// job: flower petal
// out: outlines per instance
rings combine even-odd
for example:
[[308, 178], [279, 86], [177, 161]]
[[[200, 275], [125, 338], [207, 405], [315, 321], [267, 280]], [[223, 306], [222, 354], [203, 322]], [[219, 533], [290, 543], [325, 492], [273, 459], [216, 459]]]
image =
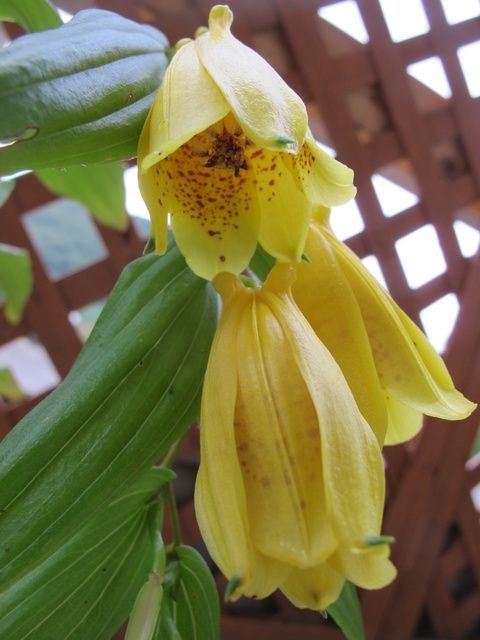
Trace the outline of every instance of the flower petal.
[[393, 445], [408, 441], [417, 435], [421, 429], [423, 422], [423, 413], [398, 400], [385, 392], [385, 397], [388, 415], [388, 425], [384, 445]]
[[353, 185], [353, 171], [327, 154], [317, 143], [309, 129], [305, 141], [298, 155], [293, 159], [298, 176], [302, 183], [307, 197], [313, 204], [329, 207], [342, 204], [353, 198], [356, 193], [356, 189]]
[[173, 232], [178, 246], [192, 270], [201, 277], [211, 279], [221, 271], [240, 273], [248, 264], [257, 244], [259, 220], [258, 200], [251, 170], [242, 170], [237, 177], [232, 169], [220, 166], [206, 167], [204, 158], [199, 152], [196, 145], [203, 148], [208, 146], [207, 134], [200, 134], [154, 167], [157, 190], [158, 205], [165, 213], [170, 212]]
[[197, 54], [194, 41], [184, 45], [177, 51], [168, 67], [159, 90], [154, 99], [150, 112], [149, 148], [142, 158], [141, 169], [146, 170], [173, 152], [185, 142], [226, 116], [230, 108], [216, 85], [200, 63]]
[[[295, 323], [289, 323], [288, 334], [296, 362], [314, 403], [320, 427], [323, 481], [327, 508], [328, 518], [340, 543], [348, 547], [356, 546], [363, 536], [379, 534], [384, 500], [384, 471], [380, 448], [370, 427], [361, 414], [339, 367], [325, 346], [320, 342], [303, 316], [299, 313]], [[285, 319], [292, 316], [291, 307], [296, 308], [292, 300], [283, 298], [280, 302], [284, 309], [276, 315], [284, 328]], [[280, 267], [288, 269], [288, 265], [276, 265], [269, 277], [281, 277]]]
[[211, 10], [209, 22], [209, 30], [195, 40], [195, 46], [202, 63], [222, 93], [242, 128], [249, 138], [259, 146], [274, 150], [278, 149], [295, 153], [302, 147], [307, 125], [307, 115], [305, 105], [299, 97], [261, 56], [235, 38], [229, 31], [233, 16], [228, 7], [218, 5]]
[[[320, 446], [317, 417], [307, 390], [291, 353], [288, 342], [275, 316], [275, 311], [264, 303], [264, 291], [257, 291], [246, 316], [238, 327], [237, 341], [239, 372], [239, 391], [235, 424], [239, 454], [244, 476], [252, 535], [256, 545], [262, 552], [294, 566], [305, 567], [321, 562], [333, 552], [337, 543], [328, 524], [323, 497]], [[294, 316], [289, 322], [296, 322]]]
[[327, 562], [325, 562], [320, 565], [310, 569], [294, 569], [282, 586], [281, 590], [284, 594], [296, 607], [303, 608], [307, 608], [319, 611], [324, 611], [334, 602], [338, 599], [345, 582], [345, 577]]
[[[243, 594], [251, 596], [265, 597], [275, 590], [284, 579], [289, 570], [274, 560], [265, 558], [252, 547], [243, 480], [237, 455], [234, 428], [234, 413], [237, 383], [237, 352], [235, 346], [235, 338], [238, 326], [238, 320], [248, 300], [245, 296], [236, 297], [236, 303], [231, 305], [226, 301], [213, 343], [205, 377], [202, 400], [201, 431], [201, 462], [195, 487], [195, 508], [200, 529], [205, 542], [214, 560], [229, 580], [236, 575], [242, 581], [233, 597]], [[227, 274], [223, 274], [224, 293], [228, 298], [228, 289], [235, 288], [236, 284]]]
[[367, 334], [364, 327], [360, 310], [347, 279], [319, 225], [312, 226], [304, 249], [310, 263], [302, 262], [296, 267], [297, 275], [292, 288], [294, 299], [317, 335], [333, 356], [343, 373], [361, 412], [376, 435], [378, 442], [382, 447], [387, 427], [387, 415], [384, 394], [379, 382]]
[[394, 580], [397, 574], [396, 569], [389, 559], [390, 552], [390, 548], [388, 544], [382, 544], [373, 546], [364, 545], [363, 548], [352, 550], [341, 548], [331, 560], [332, 565], [349, 580], [360, 587], [368, 589], [378, 589], [384, 587]]
[[290, 163], [287, 154], [279, 152], [273, 152], [263, 149], [256, 149], [246, 155], [247, 160], [254, 170], [261, 214], [259, 236], [259, 242], [268, 253], [279, 260], [284, 261], [299, 261], [302, 255], [311, 218], [312, 206], [305, 196], [289, 167]]
[[420, 412], [446, 419], [462, 419], [468, 416], [476, 406], [455, 389], [453, 382], [443, 361], [420, 330], [377, 283], [358, 258], [343, 244], [331, 236], [331, 245], [349, 281], [362, 313], [364, 323], [368, 334], [381, 383], [391, 395]]
[[150, 214], [152, 234], [155, 242], [155, 250], [157, 254], [162, 255], [165, 253], [168, 241], [168, 227], [167, 212], [159, 205], [158, 198], [158, 181], [153, 168], [143, 171], [140, 168], [143, 159], [148, 152], [149, 144], [149, 137], [151, 114], [150, 112], [145, 123], [140, 137], [138, 149], [138, 181], [141, 194]]

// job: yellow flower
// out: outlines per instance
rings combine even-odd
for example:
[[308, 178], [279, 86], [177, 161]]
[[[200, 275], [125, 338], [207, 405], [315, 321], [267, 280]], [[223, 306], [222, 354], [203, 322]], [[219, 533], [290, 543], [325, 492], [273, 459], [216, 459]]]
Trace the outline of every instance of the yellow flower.
[[311, 329], [291, 297], [292, 265], [278, 263], [261, 289], [246, 289], [235, 275], [222, 273], [213, 281], [222, 298], [223, 306], [204, 381], [201, 417], [201, 461], [195, 492], [196, 513], [202, 535], [213, 558], [228, 579], [237, 577], [240, 582], [233, 596], [247, 595], [262, 598], [279, 587], [296, 606], [323, 610], [336, 600], [346, 579], [366, 588], [382, 588], [394, 578], [395, 570], [389, 559], [388, 544], [368, 545], [367, 537], [379, 535], [384, 501], [384, 472], [380, 448], [371, 429], [360, 413], [338, 365]]
[[298, 261], [302, 254], [313, 203], [331, 206], [347, 201], [355, 194], [351, 170], [331, 158], [319, 148], [308, 129], [305, 105], [263, 58], [234, 38], [229, 30], [233, 17], [228, 7], [217, 5], [211, 10], [208, 30], [179, 48], [168, 68], [143, 129], [138, 147], [139, 181], [142, 194], [150, 212], [157, 254], [166, 250], [167, 234], [167, 217], [169, 213], [176, 242], [193, 271], [209, 280], [222, 271], [239, 273], [247, 266], [258, 241], [272, 256], [285, 261]]
[[396, 304], [347, 246], [335, 238], [326, 221], [327, 212], [318, 209], [316, 213], [317, 221], [311, 225], [305, 249], [309, 262], [298, 265], [297, 278], [293, 287], [294, 299], [314, 330], [338, 363], [352, 391], [360, 410], [373, 429], [380, 444], [394, 444], [410, 439], [420, 430], [424, 414], [452, 420], [464, 419], [476, 406], [457, 391], [443, 361], [420, 330]]

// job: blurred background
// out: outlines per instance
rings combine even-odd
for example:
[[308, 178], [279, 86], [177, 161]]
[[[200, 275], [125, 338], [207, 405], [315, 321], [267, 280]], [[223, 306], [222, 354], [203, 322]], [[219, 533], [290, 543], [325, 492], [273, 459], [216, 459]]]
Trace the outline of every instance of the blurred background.
[[[445, 358], [457, 385], [471, 400], [480, 400], [480, 259], [480, 0], [232, 0], [234, 35], [263, 55], [306, 102], [313, 132], [321, 147], [354, 169], [358, 194], [354, 201], [332, 211], [332, 227], [418, 324]], [[480, 473], [478, 415], [455, 425], [429, 418], [421, 435], [409, 445], [384, 451], [389, 485], [384, 531], [397, 537], [392, 556], [400, 572], [395, 584], [379, 593], [361, 593], [369, 639], [386, 640], [417, 638], [459, 639], [480, 638]], [[97, 223], [83, 204], [53, 195], [32, 174], [22, 176], [2, 211], [1, 241], [28, 249], [33, 260], [34, 290], [20, 324], [13, 326], [0, 317], [0, 369], [9, 369], [20, 392], [0, 400], [0, 436], [64, 378], [94, 323], [124, 264], [140, 255], [149, 233], [148, 215], [138, 192], [135, 164], [129, 162], [124, 172], [126, 227], [120, 232]], [[278, 594], [264, 601], [243, 601], [223, 607], [223, 639], [341, 639], [334, 626], [313, 613], [297, 611]], [[206, 24], [211, 0], [62, 0], [64, 21], [81, 9], [95, 6], [112, 10], [140, 22], [152, 24], [164, 32], [172, 44]], [[202, 548], [191, 502], [198, 455], [196, 429], [187, 436], [177, 467], [177, 491], [186, 541]], [[0, 25], [0, 39], [3, 45], [22, 32], [12, 25]], [[225, 586], [222, 576], [216, 576], [221, 592]]]

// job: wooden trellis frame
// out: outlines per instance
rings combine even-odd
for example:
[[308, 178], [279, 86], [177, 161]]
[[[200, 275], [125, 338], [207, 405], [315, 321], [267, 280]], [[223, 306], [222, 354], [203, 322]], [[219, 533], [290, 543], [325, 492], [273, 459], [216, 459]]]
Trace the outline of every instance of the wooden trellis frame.
[[[480, 398], [479, 256], [463, 258], [453, 230], [453, 220], [463, 217], [480, 229], [480, 214], [475, 218], [480, 196], [480, 102], [469, 96], [457, 57], [457, 48], [480, 39], [480, 17], [448, 26], [439, 0], [423, 2], [430, 26], [428, 33], [396, 44], [391, 40], [378, 0], [356, 0], [370, 40], [363, 46], [318, 19], [318, 7], [334, 3], [330, 0], [232, 0], [230, 4], [235, 14], [234, 33], [266, 56], [308, 103], [315, 134], [326, 133], [341, 160], [354, 168], [359, 191], [357, 201], [366, 228], [347, 241], [360, 257], [376, 255], [391, 293], [417, 322], [421, 309], [448, 293], [456, 293], [461, 311], [445, 357], [458, 387], [474, 401]], [[417, 637], [448, 639], [480, 638], [480, 529], [470, 490], [480, 483], [480, 460], [468, 458], [478, 425], [478, 413], [459, 425], [428, 418], [422, 436], [409, 445], [386, 450], [388, 494], [384, 531], [397, 537], [392, 554], [400, 574], [388, 589], [362, 594], [369, 640], [404, 640]], [[54, 283], [49, 280], [22, 227], [21, 215], [52, 198], [32, 177], [26, 177], [2, 213], [2, 241], [30, 248], [34, 259], [35, 291], [20, 326], [0, 325], [0, 344], [31, 331], [39, 336], [61, 375], [66, 373], [81, 345], [67, 318], [68, 312], [107, 295], [124, 263], [140, 254], [143, 246], [131, 226], [123, 235], [100, 229], [109, 254], [103, 261]], [[313, 613], [296, 611], [282, 597], [274, 595], [265, 605], [225, 607], [222, 621], [224, 640], [302, 638], [341, 638], [338, 631]], [[155, 25], [167, 33], [172, 41], [192, 34], [199, 24], [205, 24], [212, 1], [202, 0], [100, 0], [97, 5]], [[395, 247], [396, 240], [426, 224], [434, 225], [447, 266], [446, 271], [415, 290], [409, 287]], [[419, 203], [395, 217], [385, 218], [370, 179], [382, 167], [407, 162], [419, 193]], [[452, 90], [452, 98], [432, 103], [406, 75], [406, 65], [433, 55], [440, 57]], [[198, 459], [197, 432], [193, 429], [183, 448], [179, 464], [184, 473], [177, 489], [182, 495], [181, 517], [187, 541], [200, 544], [190, 495]], [[5, 433], [38, 398], [21, 404], [2, 406], [0, 430]], [[378, 115], [372, 124], [358, 108], [358, 96]], [[218, 575], [219, 588], [225, 585]]]

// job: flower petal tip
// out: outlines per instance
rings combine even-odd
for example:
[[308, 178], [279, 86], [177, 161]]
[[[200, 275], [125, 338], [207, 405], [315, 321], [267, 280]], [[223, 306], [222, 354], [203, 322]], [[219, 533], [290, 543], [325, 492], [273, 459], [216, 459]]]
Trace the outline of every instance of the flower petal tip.
[[364, 542], [369, 546], [376, 546], [385, 544], [390, 545], [396, 542], [394, 536], [382, 535], [375, 536], [371, 535], [364, 538]]
[[234, 575], [229, 581], [225, 590], [224, 595], [224, 603], [228, 603], [235, 599], [239, 594], [235, 597], [235, 593], [242, 583], [242, 579], [239, 575]]
[[215, 5], [210, 11], [208, 24], [210, 32], [214, 35], [223, 35], [226, 31], [230, 31], [230, 28], [233, 22], [233, 13], [227, 5]]

